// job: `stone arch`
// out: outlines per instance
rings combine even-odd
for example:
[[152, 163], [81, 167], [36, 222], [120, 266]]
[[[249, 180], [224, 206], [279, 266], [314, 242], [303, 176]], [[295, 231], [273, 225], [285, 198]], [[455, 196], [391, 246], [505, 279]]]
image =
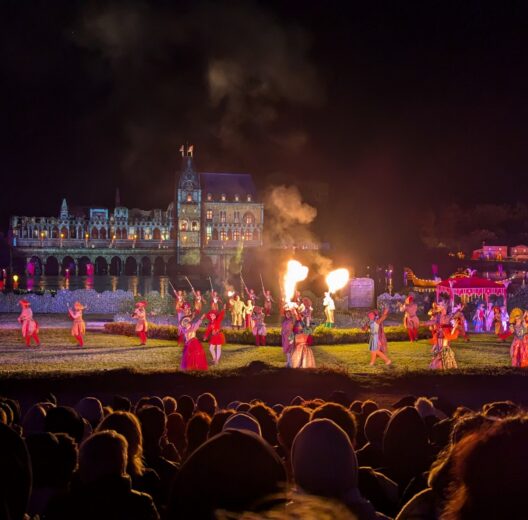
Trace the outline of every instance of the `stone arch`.
[[63, 239], [68, 239], [69, 237], [69, 232], [67, 227], [66, 226], [62, 226], [60, 230], [60, 234], [61, 234]]
[[156, 227], [155, 229], [154, 227], [153, 233], [152, 235], [154, 240], [161, 240], [161, 233], [160, 229]]
[[152, 263], [149, 257], [146, 256], [141, 259], [140, 264], [140, 274], [144, 276], [150, 276], [152, 273]]
[[100, 275], [107, 275], [108, 273], [108, 263], [105, 257], [100, 256], [95, 259], [94, 265], [95, 269], [95, 274]]
[[70, 256], [66, 256], [62, 259], [61, 266], [61, 273], [62, 275], [66, 275], [66, 270], [68, 270], [68, 274], [71, 275], [75, 275], [76, 273], [76, 264], [74, 259]]
[[135, 258], [133, 257], [127, 257], [125, 263], [124, 274], [129, 276], [133, 276], [137, 275], [137, 262]]
[[99, 238], [105, 240], [106, 240], [107, 236], [107, 231], [105, 227], [104, 227], [99, 230]]
[[77, 263], [78, 269], [78, 275], [81, 276], [87, 276], [88, 272], [88, 265], [92, 263], [91, 262], [90, 258], [86, 256], [83, 256], [78, 259]]
[[59, 275], [60, 268], [59, 263], [57, 257], [53, 256], [49, 256], [46, 260], [45, 265], [45, 273], [46, 275], [55, 276]]
[[162, 257], [156, 257], [154, 261], [153, 270], [153, 274], [157, 276], [162, 276], [166, 274], [165, 269], [165, 263]]
[[177, 273], [178, 269], [178, 265], [177, 260], [175, 256], [170, 256], [167, 262], [167, 268], [166, 270], [167, 274], [173, 274]]
[[53, 238], [55, 239], [60, 237], [59, 227], [56, 225], [54, 225], [51, 230], [51, 238]]
[[115, 256], [111, 258], [111, 259], [109, 267], [109, 274], [113, 276], [118, 276], [122, 274], [123, 268], [123, 263], [121, 258], [117, 256]]
[[91, 238], [94, 239], [98, 239], [99, 237], [99, 232], [98, 230], [94, 225], [91, 230]]

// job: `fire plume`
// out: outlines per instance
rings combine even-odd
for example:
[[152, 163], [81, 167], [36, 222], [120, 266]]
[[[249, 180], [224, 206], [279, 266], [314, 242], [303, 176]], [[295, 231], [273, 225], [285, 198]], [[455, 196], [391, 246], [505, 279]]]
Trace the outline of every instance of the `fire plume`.
[[348, 270], [344, 268], [340, 268], [330, 272], [326, 277], [326, 282], [328, 286], [330, 293], [333, 293], [345, 286], [349, 280], [350, 275]]
[[295, 292], [296, 284], [301, 281], [305, 280], [308, 274], [308, 267], [304, 266], [298, 261], [293, 259], [288, 261], [287, 265], [287, 269], [284, 278], [284, 286], [285, 302], [291, 302]]

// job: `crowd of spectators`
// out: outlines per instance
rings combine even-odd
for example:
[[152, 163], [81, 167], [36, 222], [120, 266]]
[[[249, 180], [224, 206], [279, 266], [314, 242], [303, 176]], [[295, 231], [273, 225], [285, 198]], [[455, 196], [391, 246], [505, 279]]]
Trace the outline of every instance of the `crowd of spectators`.
[[221, 407], [212, 393], [205, 393], [194, 399], [190, 396], [143, 397], [134, 403], [120, 395], [107, 404], [93, 397], [84, 397], [73, 407], [61, 405], [51, 394], [22, 413], [18, 401], [0, 397], [0, 520], [124, 519], [128, 520], [183, 519], [356, 519], [363, 520], [395, 518], [399, 520], [468, 519], [519, 519], [527, 517], [524, 492], [528, 476], [528, 417], [519, 406], [509, 401], [489, 403], [476, 410], [425, 397], [406, 396], [388, 408], [381, 408], [374, 400], [351, 401], [344, 392], [336, 391], [327, 400], [296, 397], [290, 402], [270, 405], [258, 400], [247, 402], [234, 401]]

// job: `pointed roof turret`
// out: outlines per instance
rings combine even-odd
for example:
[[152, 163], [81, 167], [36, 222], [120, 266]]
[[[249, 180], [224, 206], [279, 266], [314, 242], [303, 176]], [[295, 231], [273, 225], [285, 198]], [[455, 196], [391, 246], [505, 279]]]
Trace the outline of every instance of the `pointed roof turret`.
[[68, 219], [69, 217], [69, 212], [67, 203], [65, 198], [63, 198], [60, 211], [60, 219]]
[[194, 155], [194, 145], [187, 146], [183, 145], [179, 148], [182, 155], [182, 168], [179, 183], [179, 188], [187, 190], [199, 189], [199, 178], [194, 166], [193, 153]]

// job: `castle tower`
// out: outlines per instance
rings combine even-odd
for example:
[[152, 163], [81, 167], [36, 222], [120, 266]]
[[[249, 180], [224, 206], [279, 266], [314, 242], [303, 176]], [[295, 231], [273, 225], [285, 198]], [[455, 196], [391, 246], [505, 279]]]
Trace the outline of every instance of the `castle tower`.
[[193, 145], [180, 147], [180, 151], [182, 155], [182, 168], [176, 192], [176, 215], [175, 224], [177, 227], [177, 250], [178, 264], [183, 265], [198, 265], [200, 262], [201, 232], [201, 192], [199, 176], [194, 167], [193, 154]]
[[67, 220], [69, 217], [69, 212], [67, 204], [65, 197], [62, 201], [60, 212], [60, 219], [63, 220]]

